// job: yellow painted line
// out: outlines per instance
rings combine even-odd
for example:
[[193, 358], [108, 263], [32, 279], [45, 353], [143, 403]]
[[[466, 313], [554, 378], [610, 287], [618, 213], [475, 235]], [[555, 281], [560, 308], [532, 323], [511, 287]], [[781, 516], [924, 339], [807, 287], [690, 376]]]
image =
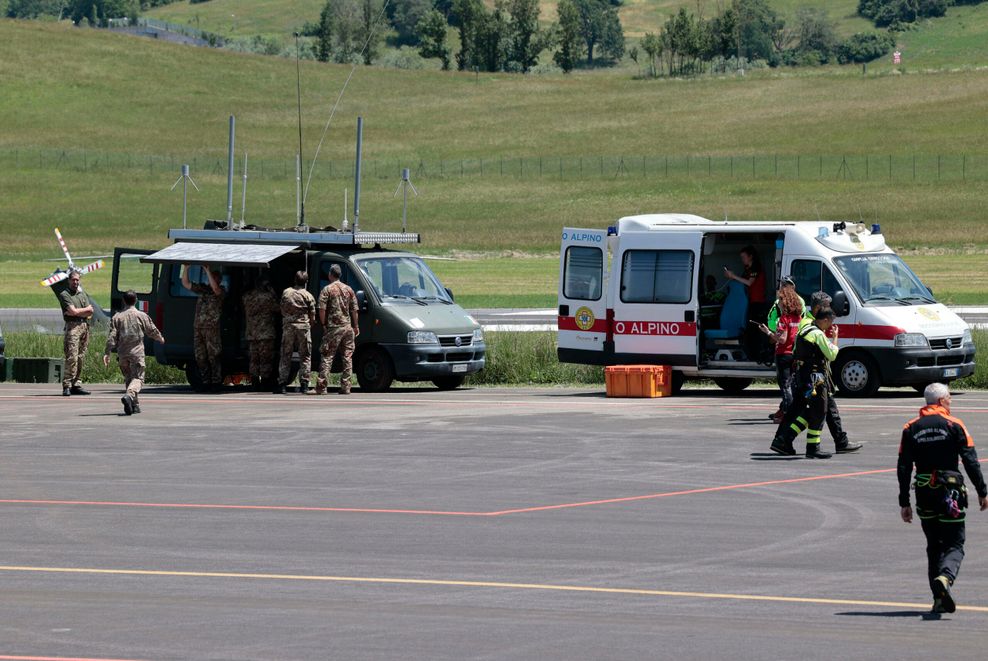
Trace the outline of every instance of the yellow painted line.
[[[340, 576], [226, 572], [210, 572], [121, 569], [13, 566], [0, 566], [0, 571], [23, 572], [169, 577], [247, 579], [375, 584], [484, 588], [649, 596], [767, 602], [868, 607], [879, 607], [929, 609], [929, 603], [879, 601], [723, 593], [693, 592], [630, 588], [613, 588], [588, 586], [482, 581]], [[988, 613], [988, 607], [959, 605], [956, 610], [963, 611]]]

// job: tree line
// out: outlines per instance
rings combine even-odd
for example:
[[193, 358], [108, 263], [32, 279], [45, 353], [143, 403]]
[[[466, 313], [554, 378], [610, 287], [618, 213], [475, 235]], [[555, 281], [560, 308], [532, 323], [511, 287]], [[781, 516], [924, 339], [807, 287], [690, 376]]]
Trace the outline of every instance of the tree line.
[[[7, 16], [11, 18], [19, 18], [34, 19], [50, 15], [58, 20], [69, 19], [75, 24], [87, 23], [95, 27], [107, 27], [111, 19], [128, 18], [134, 23], [141, 12], [154, 7], [172, 3], [177, 0], [7, 0]], [[189, 0], [194, 3], [208, 0]]]

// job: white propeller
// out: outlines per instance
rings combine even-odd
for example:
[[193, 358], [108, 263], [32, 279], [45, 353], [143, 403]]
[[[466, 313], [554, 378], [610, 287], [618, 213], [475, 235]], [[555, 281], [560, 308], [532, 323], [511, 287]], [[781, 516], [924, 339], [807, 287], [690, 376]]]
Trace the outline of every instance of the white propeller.
[[[59, 270], [53, 273], [47, 278], [42, 280], [40, 284], [43, 286], [50, 286], [68, 278], [71, 271], [76, 268], [73, 260], [68, 250], [59, 228], [56, 227], [54, 231], [58, 241], [68, 262], [68, 270], [65, 271]], [[83, 274], [88, 274], [104, 267], [106, 263], [100, 259], [78, 270]]]

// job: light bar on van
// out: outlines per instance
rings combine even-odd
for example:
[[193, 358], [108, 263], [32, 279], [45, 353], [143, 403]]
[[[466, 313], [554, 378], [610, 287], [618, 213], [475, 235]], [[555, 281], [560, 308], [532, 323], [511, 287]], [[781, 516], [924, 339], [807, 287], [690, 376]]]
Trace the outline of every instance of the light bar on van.
[[973, 344], [972, 332], [969, 328], [963, 331], [962, 345]]
[[440, 344], [437, 336], [434, 332], [428, 331], [414, 330], [416, 331], [409, 331], [407, 335], [407, 342], [410, 344]]
[[929, 348], [929, 344], [925, 335], [921, 333], [902, 333], [896, 335], [894, 339], [894, 346], [897, 348]]

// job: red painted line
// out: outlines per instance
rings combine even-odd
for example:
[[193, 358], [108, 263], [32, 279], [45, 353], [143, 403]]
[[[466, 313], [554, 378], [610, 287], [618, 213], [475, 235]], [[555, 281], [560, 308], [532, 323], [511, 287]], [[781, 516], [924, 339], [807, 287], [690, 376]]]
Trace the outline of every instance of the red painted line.
[[726, 485], [636, 496], [589, 501], [506, 510], [489, 513], [493, 516], [582, 507], [605, 504], [637, 501], [677, 496], [681, 496], [760, 487], [833, 479], [855, 477], [892, 472], [896, 472], [896, 468], [887, 468], [866, 471], [796, 478], [730, 485]]
[[622, 503], [678, 496], [692, 495], [832, 479], [839, 479], [894, 472], [895, 467], [865, 471], [794, 478], [700, 488], [643, 495], [548, 505], [484, 512], [374, 508], [357, 508], [298, 506], [246, 505], [104, 501], [43, 500], [29, 499], [0, 499], [0, 504], [55, 505], [152, 508], [238, 510], [390, 514], [473, 517], [489, 517], [617, 503]]

